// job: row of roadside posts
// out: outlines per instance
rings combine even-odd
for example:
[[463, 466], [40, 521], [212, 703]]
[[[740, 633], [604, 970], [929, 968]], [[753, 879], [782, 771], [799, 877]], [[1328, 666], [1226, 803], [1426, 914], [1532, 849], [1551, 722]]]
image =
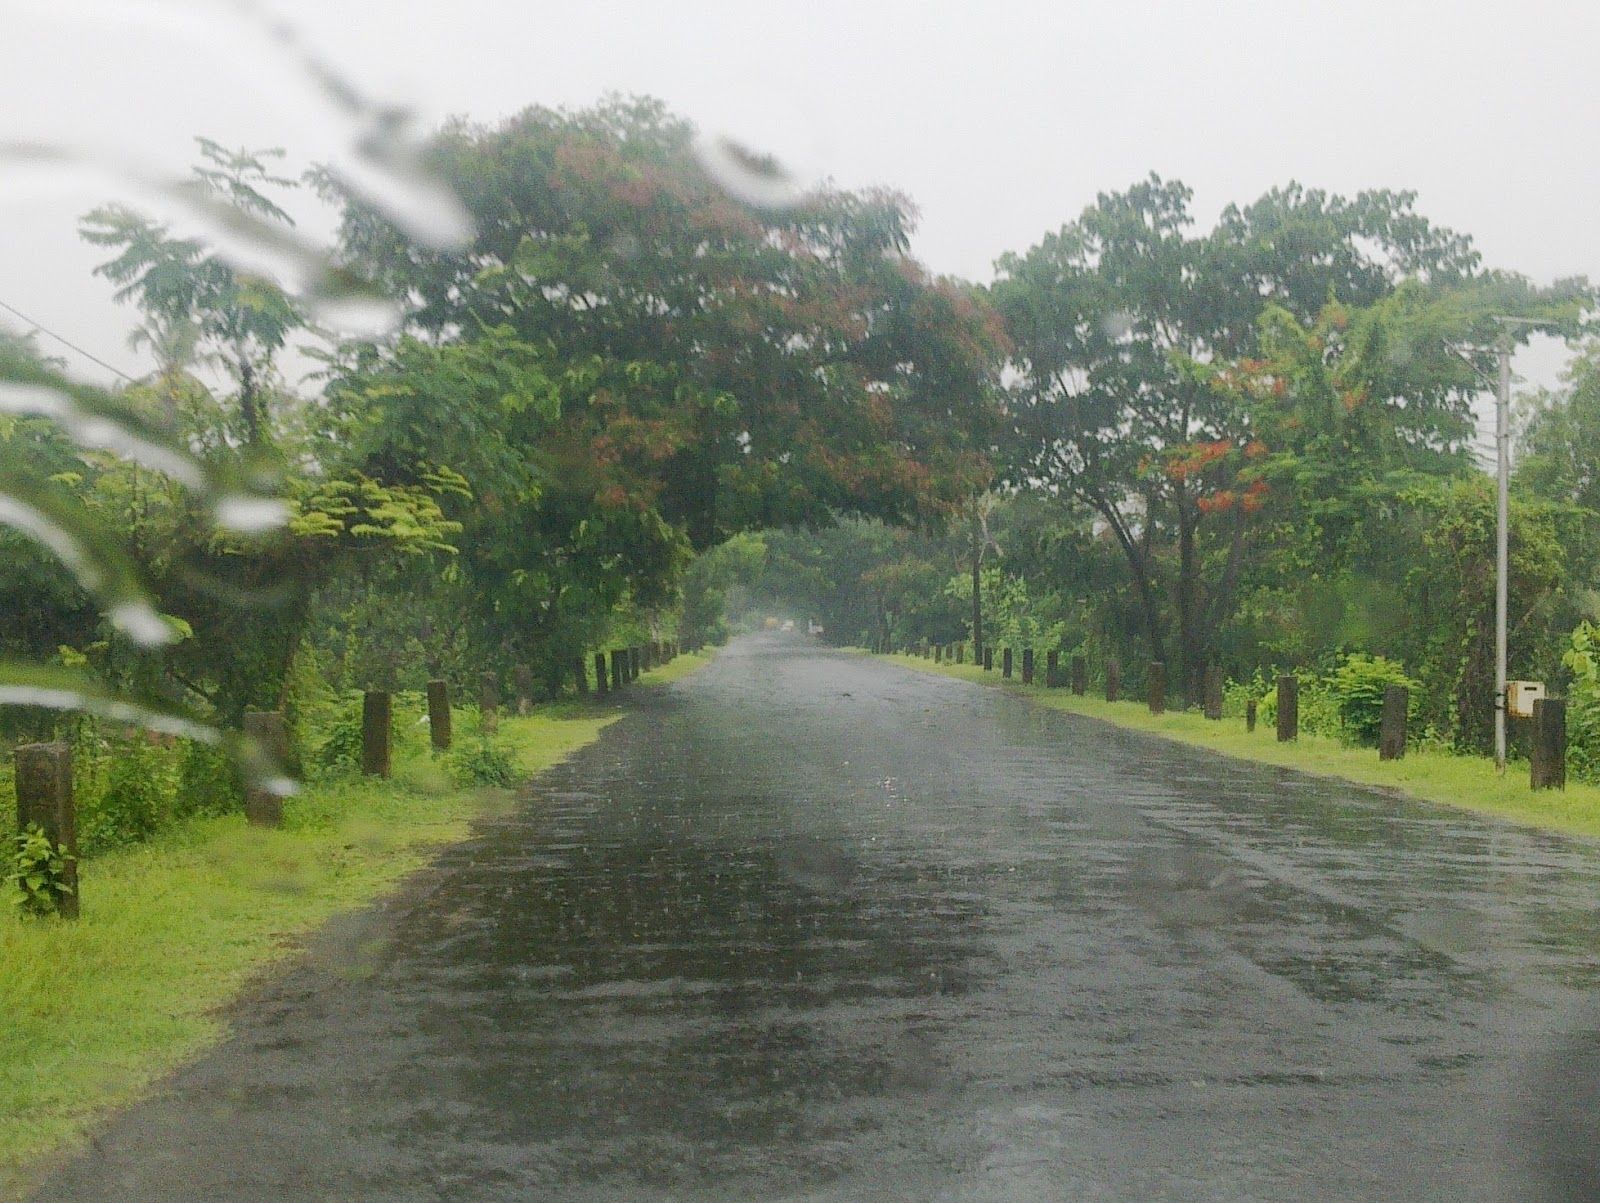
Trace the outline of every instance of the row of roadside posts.
[[[74, 918], [79, 914], [78, 867], [71, 747], [60, 741], [17, 746], [14, 755], [18, 832], [36, 823], [52, 843], [67, 848], [63, 883], [71, 891], [60, 896], [58, 910], [63, 917]], [[660, 641], [593, 653], [594, 693], [601, 696], [620, 691], [638, 679], [641, 673], [671, 662], [683, 649], [677, 641]], [[386, 778], [392, 773], [392, 693], [371, 689], [363, 694], [361, 768], [364, 775]], [[277, 768], [291, 761], [287, 725], [283, 711], [246, 711], [242, 728], [260, 760]], [[431, 744], [436, 753], [451, 749], [453, 736], [448, 682], [436, 679], [427, 683], [426, 693]], [[273, 827], [283, 823], [282, 794], [254, 782], [246, 788], [245, 813], [249, 824]], [[499, 674], [484, 671], [476, 683], [483, 730], [495, 731], [501, 706]], [[518, 714], [531, 711], [536, 679], [530, 668], [518, 667], [512, 674]], [[579, 698], [591, 695], [587, 656], [573, 658], [570, 669]]]
[[[1566, 787], [1566, 701], [1560, 698], [1533, 701], [1530, 736], [1530, 787], [1535, 790]], [[1382, 704], [1378, 750], [1380, 760], [1398, 760], [1406, 754], [1409, 692], [1404, 686], [1387, 685]], [[1277, 677], [1275, 719], [1277, 740], [1284, 743], [1299, 738], [1299, 685], [1296, 675], [1284, 674]], [[1071, 655], [1063, 673], [1059, 650], [1046, 652], [1043, 683], [1046, 688], [1069, 688], [1075, 696], [1087, 694], [1088, 666], [1085, 655]], [[1203, 678], [1203, 713], [1208, 720], [1221, 721], [1225, 682], [1220, 666], [1210, 666]], [[1166, 711], [1167, 673], [1164, 662], [1150, 661], [1146, 673], [1146, 704], [1153, 715]], [[903, 651], [939, 663], [965, 664], [967, 657], [967, 644], [959, 642], [952, 644], [920, 643]], [[1021, 649], [1019, 656], [1009, 646], [1000, 651], [1000, 673], [1009, 680], [1019, 663], [1022, 685], [1035, 684], [1035, 652], [1030, 648]], [[1104, 692], [1108, 702], [1121, 701], [1121, 665], [1111, 658], [1104, 664]], [[972, 647], [971, 663], [985, 671], [995, 671], [993, 646]], [[1246, 701], [1244, 719], [1248, 732], [1256, 729], [1258, 702], [1253, 698]], [[877, 652], [889, 652], [889, 644], [880, 642]]]

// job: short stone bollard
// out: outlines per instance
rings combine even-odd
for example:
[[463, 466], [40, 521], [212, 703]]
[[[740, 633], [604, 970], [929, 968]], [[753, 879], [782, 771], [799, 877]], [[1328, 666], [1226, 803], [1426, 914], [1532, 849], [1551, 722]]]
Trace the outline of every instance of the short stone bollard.
[[24, 831], [32, 824], [37, 824], [53, 847], [66, 847], [66, 857], [61, 876], [62, 891], [55, 898], [57, 913], [64, 918], [78, 918], [80, 911], [79, 885], [71, 747], [63, 741], [22, 745], [15, 748], [14, 761], [18, 831]]
[[985, 647], [983, 650], [983, 668], [985, 672], [993, 671], [993, 651], [992, 647]]
[[642, 673], [642, 650], [638, 647], [633, 647], [628, 650], [628, 664], [630, 680], [637, 681]]
[[587, 662], [585, 656], [579, 654], [572, 659], [572, 671], [577, 694], [581, 698], [586, 698], [590, 691], [588, 676]]
[[362, 772], [366, 775], [387, 778], [391, 775], [392, 696], [386, 691], [366, 691], [363, 700], [362, 742]]
[[1119, 700], [1121, 680], [1120, 675], [1120, 662], [1114, 658], [1107, 661], [1105, 683], [1105, 697], [1108, 702], [1115, 702]]
[[1165, 712], [1166, 668], [1164, 662], [1154, 661], [1149, 664], [1147, 680], [1147, 705], [1150, 713], [1159, 715]]
[[516, 700], [516, 708], [519, 715], [526, 716], [532, 710], [535, 685], [534, 673], [528, 665], [519, 664], [513, 668], [513, 684]]
[[452, 744], [452, 720], [447, 683], [440, 678], [427, 682], [427, 699], [431, 746], [436, 751], [448, 751]]
[[1022, 653], [1021, 662], [1021, 680], [1024, 685], [1032, 685], [1034, 678], [1034, 654], [1032, 648], [1025, 648]]
[[594, 671], [596, 682], [596, 693], [602, 696], [608, 692], [607, 669], [605, 654], [601, 652], [594, 652], [593, 657]]
[[964, 642], [958, 642], [954, 646], [955, 662], [958, 666], [964, 664]]
[[1046, 654], [1045, 685], [1047, 689], [1055, 689], [1060, 687], [1061, 683], [1059, 664], [1059, 651], [1055, 649], [1049, 649]]
[[479, 702], [482, 730], [487, 733], [496, 732], [498, 725], [498, 711], [500, 700], [497, 675], [491, 671], [483, 671], [479, 678]]
[[1222, 714], [1224, 691], [1223, 673], [1220, 666], [1212, 665], [1205, 670], [1204, 681], [1204, 715], [1207, 720], [1220, 721]]
[[1394, 760], [1403, 758], [1406, 750], [1408, 705], [1409, 699], [1407, 687], [1392, 684], [1385, 687], [1380, 720], [1379, 749], [1379, 760]]
[[[247, 710], [243, 715], [242, 726], [244, 734], [255, 744], [262, 760], [255, 770], [282, 777], [286, 772], [290, 748], [284, 712]], [[247, 822], [253, 825], [279, 827], [283, 820], [283, 803], [281, 795], [253, 781], [245, 785], [245, 811]]]
[[1246, 703], [1245, 716], [1247, 733], [1253, 733], [1256, 727], [1257, 719], [1258, 701], [1254, 698], [1249, 698]]
[[1277, 691], [1276, 733], [1279, 742], [1287, 742], [1296, 740], [1298, 735], [1298, 682], [1295, 676], [1286, 674], [1278, 676]]
[[613, 649], [610, 654], [612, 678], [612, 687], [614, 691], [620, 691], [626, 683], [626, 674], [625, 653], [620, 649]]
[[1008, 647], [1003, 649], [1002, 658], [1002, 674], [1003, 678], [1010, 679], [1013, 674], [1013, 649]]
[[1086, 658], [1081, 655], [1074, 655], [1070, 662], [1070, 685], [1072, 693], [1082, 697], [1086, 693], [1087, 685], [1087, 671]]
[[934, 660], [936, 664], [942, 664], [944, 651], [943, 645], [937, 645], [934, 650]]
[[1532, 789], [1564, 789], [1566, 781], [1566, 702], [1560, 699], [1547, 698], [1534, 701], [1531, 733], [1530, 784]]

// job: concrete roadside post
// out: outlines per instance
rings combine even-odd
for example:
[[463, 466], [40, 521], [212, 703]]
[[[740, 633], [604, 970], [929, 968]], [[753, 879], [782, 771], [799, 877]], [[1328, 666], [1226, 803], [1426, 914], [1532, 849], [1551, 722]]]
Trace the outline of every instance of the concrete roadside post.
[[1034, 678], [1034, 652], [1030, 647], [1022, 650], [1021, 663], [1021, 680], [1024, 685], [1032, 685]]
[[1403, 758], [1406, 750], [1408, 705], [1409, 699], [1407, 687], [1392, 684], [1385, 687], [1380, 722], [1379, 745], [1379, 760], [1394, 760]]
[[1531, 789], [1564, 789], [1566, 782], [1566, 701], [1559, 699], [1545, 698], [1534, 700], [1533, 708], [1530, 774]]
[[1105, 684], [1105, 697], [1108, 702], [1115, 702], [1119, 700], [1121, 680], [1120, 675], [1120, 662], [1114, 658], [1107, 661]]
[[593, 654], [594, 670], [596, 681], [596, 693], [603, 696], [608, 692], [607, 669], [605, 653], [598, 651]]
[[387, 778], [391, 775], [392, 717], [392, 697], [387, 691], [370, 690], [364, 693], [362, 731], [362, 771], [365, 775]]
[[[286, 771], [289, 752], [287, 726], [283, 712], [247, 710], [243, 715], [242, 726], [245, 735], [251, 739], [270, 764], [273, 772], [281, 775]], [[245, 794], [245, 811], [247, 822], [253, 825], [276, 827], [283, 824], [283, 802], [281, 796], [253, 782], [247, 784]]]
[[64, 918], [78, 918], [80, 910], [77, 844], [76, 840], [71, 747], [63, 741], [21, 745], [14, 750], [14, 764], [18, 831], [24, 831], [32, 824], [37, 824], [53, 847], [66, 847], [66, 856], [60, 882], [67, 890], [56, 896], [57, 913]]
[[1070, 663], [1070, 685], [1072, 693], [1078, 696], [1082, 696], [1086, 693], [1087, 683], [1087, 671], [1086, 658], [1081, 654], [1072, 656]]
[[498, 725], [499, 689], [497, 675], [491, 671], [483, 671], [479, 678], [479, 701], [482, 729], [486, 733], [496, 732]]
[[1279, 675], [1277, 682], [1277, 700], [1276, 731], [1278, 742], [1286, 742], [1297, 740], [1298, 734], [1298, 679], [1291, 674]]
[[1219, 665], [1211, 665], [1206, 668], [1204, 679], [1204, 715], [1207, 720], [1220, 721], [1222, 714], [1224, 690], [1223, 672]]
[[1147, 705], [1151, 714], [1163, 714], [1165, 709], [1166, 675], [1165, 663], [1158, 661], [1153, 661], [1149, 664], [1147, 682]]
[[431, 745], [434, 751], [442, 752], [450, 749], [452, 742], [452, 723], [447, 682], [441, 679], [432, 679], [427, 684], [427, 700]]

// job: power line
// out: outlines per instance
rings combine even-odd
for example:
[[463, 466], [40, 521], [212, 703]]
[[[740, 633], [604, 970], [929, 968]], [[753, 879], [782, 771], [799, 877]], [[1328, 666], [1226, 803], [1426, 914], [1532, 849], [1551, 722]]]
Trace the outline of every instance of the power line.
[[51, 330], [6, 302], [0, 299], [0, 309], [4, 309], [31, 326], [35, 330], [46, 335], [128, 383], [134, 383], [134, 378], [69, 340]]

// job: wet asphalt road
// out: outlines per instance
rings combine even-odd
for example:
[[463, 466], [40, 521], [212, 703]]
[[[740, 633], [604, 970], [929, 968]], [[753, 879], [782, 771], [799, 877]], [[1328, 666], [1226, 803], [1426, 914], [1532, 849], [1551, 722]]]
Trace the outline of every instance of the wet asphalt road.
[[232, 1039], [117, 1122], [39, 1195], [48, 1200], [566, 1200], [1441, 1200], [1586, 1198], [1600, 1142], [1600, 848], [1177, 747], [1034, 706], [1003, 693], [770, 636], [737, 642], [707, 669], [669, 689], [635, 691], [633, 713], [382, 909], [330, 930], [306, 960], [247, 1003]]

